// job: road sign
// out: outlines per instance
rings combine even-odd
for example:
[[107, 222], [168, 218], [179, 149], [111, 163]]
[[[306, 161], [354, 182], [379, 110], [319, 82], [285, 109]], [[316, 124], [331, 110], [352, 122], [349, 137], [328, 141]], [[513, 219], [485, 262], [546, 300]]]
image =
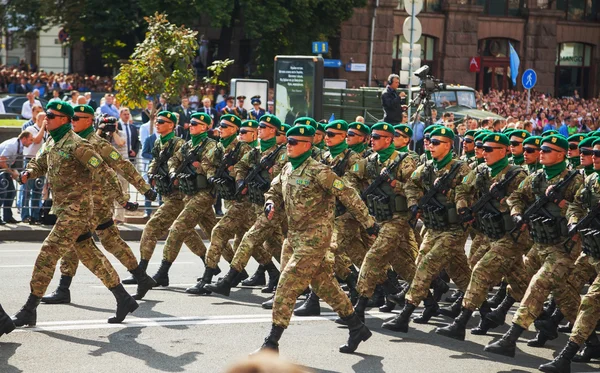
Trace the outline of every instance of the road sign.
[[367, 64], [365, 63], [348, 63], [346, 66], [346, 71], [353, 72], [366, 72], [367, 70]]
[[325, 54], [329, 52], [328, 49], [328, 42], [316, 41], [318, 42], [312, 42], [312, 53], [315, 54]]
[[[404, 22], [403, 27], [403, 35], [406, 40], [410, 43], [411, 41], [414, 43], [418, 42], [422, 35], [422, 26], [418, 18], [411, 17], [407, 17]], [[412, 22], [412, 27], [410, 26]]]
[[522, 78], [522, 84], [525, 89], [530, 89], [534, 87], [537, 81], [537, 75], [533, 69], [528, 69], [523, 73]]
[[63, 29], [60, 29], [59, 34], [58, 32], [58, 37], [61, 43], [63, 43], [67, 41], [69, 37], [68, 33]]
[[474, 73], [477, 72], [477, 73], [480, 72], [481, 66], [481, 57], [477, 56], [476, 57], [472, 57], [470, 58], [469, 67], [469, 71]]
[[422, 0], [404, 0], [404, 6], [405, 10], [408, 14], [412, 16], [413, 14], [413, 7], [414, 9], [414, 14], [415, 16], [419, 14], [422, 10], [423, 9], [424, 1]]
[[324, 59], [324, 67], [329, 68], [338, 68], [342, 66], [342, 62], [341, 60], [333, 59]]

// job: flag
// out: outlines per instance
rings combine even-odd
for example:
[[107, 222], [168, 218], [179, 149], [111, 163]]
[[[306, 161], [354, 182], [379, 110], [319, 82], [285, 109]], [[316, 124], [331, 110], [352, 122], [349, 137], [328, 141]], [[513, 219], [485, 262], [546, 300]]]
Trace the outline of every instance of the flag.
[[509, 41], [510, 53], [510, 64], [511, 76], [513, 84], [513, 86], [517, 86], [517, 79], [519, 72], [520, 59], [517, 53], [510, 42]]
[[335, 117], [333, 112], [330, 117], [328, 122], [331, 122], [335, 120]]

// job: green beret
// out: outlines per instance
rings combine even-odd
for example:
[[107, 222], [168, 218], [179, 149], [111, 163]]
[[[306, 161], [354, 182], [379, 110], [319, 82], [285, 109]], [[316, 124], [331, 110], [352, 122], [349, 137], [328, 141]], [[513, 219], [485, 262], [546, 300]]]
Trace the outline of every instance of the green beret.
[[317, 127], [317, 122], [315, 119], [308, 117], [299, 117], [301, 118], [297, 118], [294, 122], [294, 126], [299, 125], [309, 125], [316, 129]]
[[332, 121], [325, 125], [324, 130], [330, 129], [339, 130], [343, 131], [347, 131], [348, 129], [348, 123], [344, 120], [339, 119], [341, 120], [336, 120]]
[[528, 131], [517, 129], [519, 130], [514, 130], [510, 132], [510, 135], [506, 134], [509, 138], [514, 136], [522, 139], [525, 139], [531, 136], [531, 135]]
[[594, 143], [593, 141], [592, 146], [600, 145], [600, 137], [596, 138], [595, 137]]
[[371, 127], [371, 130], [372, 132], [377, 130], [380, 131], [385, 131], [393, 135], [395, 135], [394, 131], [394, 127], [392, 125], [385, 122], [379, 122], [377, 123]]
[[245, 127], [248, 128], [258, 128], [259, 124], [258, 121], [254, 120], [246, 120], [244, 121], [243, 121], [241, 126], [239, 127], [243, 128]]
[[283, 132], [285, 135], [290, 128], [291, 130], [291, 126], [285, 123], [281, 123], [278, 128], [278, 131]]
[[554, 145], [558, 146], [562, 148], [566, 151], [568, 150], [568, 143], [567, 139], [563, 136], [559, 134], [554, 134], [547, 136], [543, 137], [542, 142], [542, 144], [546, 143], [550, 143]]
[[74, 115], [74, 111], [72, 106], [68, 103], [64, 101], [52, 101], [46, 106], [46, 110], [47, 110], [51, 109], [62, 113], [68, 116], [68, 117], [72, 117]]
[[286, 134], [287, 137], [296, 136], [303, 136], [312, 137], [314, 136], [316, 131], [315, 128], [309, 125], [298, 124], [288, 130]]
[[585, 136], [586, 135], [579, 133], [572, 135], [567, 138], [568, 142], [576, 142], [578, 143], [582, 141], [585, 137]]
[[544, 132], [543, 132], [541, 136], [544, 137], [551, 136], [549, 135], [559, 134], [559, 132], [555, 130], [548, 130]]
[[371, 130], [366, 124], [359, 122], [353, 122], [348, 125], [349, 130], [350, 129], [355, 129], [365, 134], [366, 135], [370, 135], [371, 131]]
[[228, 121], [232, 123], [238, 127], [240, 127], [242, 126], [242, 122], [240, 118], [235, 115], [231, 114], [225, 114], [220, 117], [220, 121]]
[[583, 134], [587, 137], [598, 137], [600, 136], [600, 132], [594, 131], [592, 132], [588, 132], [587, 134]]
[[593, 147], [593, 143], [597, 140], [600, 139], [600, 137], [592, 136], [588, 137], [587, 137], [579, 142], [578, 147], [581, 148], [586, 147], [590, 148]]
[[191, 115], [191, 119], [196, 119], [208, 125], [210, 125], [212, 124], [212, 120], [211, 116], [205, 113], [200, 112], [196, 112]]
[[435, 125], [431, 125], [424, 129], [424, 134], [428, 134], [429, 133], [435, 129], [439, 127], [440, 127], [440, 125], [434, 124]]
[[399, 124], [399, 125], [394, 126], [394, 130], [401, 133], [406, 136], [410, 138], [412, 138], [413, 132], [411, 128], [407, 125], [403, 124]]
[[523, 145], [532, 145], [538, 147], [540, 147], [542, 139], [542, 137], [540, 136], [530, 136], [523, 141]]
[[509, 138], [506, 134], [498, 133], [491, 133], [493, 134], [489, 134], [483, 138], [483, 143], [488, 142], [497, 143], [505, 146], [509, 146], [510, 144]]
[[483, 142], [483, 139], [490, 133], [486, 132], [481, 132], [474, 137], [475, 142]]
[[509, 136], [509, 133], [515, 131], [515, 129], [514, 128], [510, 128], [508, 127], [506, 128], [501, 131], [501, 133], [506, 135]]
[[464, 136], [467, 137], [465, 136], [470, 136], [474, 138], [474, 137], [478, 135], [478, 131], [476, 130], [469, 130], [465, 132]]
[[259, 118], [259, 121], [268, 125], [271, 125], [277, 128], [281, 126], [282, 123], [278, 117], [272, 114], [265, 114]]
[[439, 126], [439, 127], [435, 129], [430, 133], [430, 137], [432, 138], [436, 136], [438, 136], [445, 137], [451, 140], [454, 140], [455, 134], [454, 136], [454, 132], [450, 129], [444, 126]]
[[158, 117], [162, 117], [166, 118], [171, 121], [176, 125], [178, 120], [177, 121], [177, 116], [173, 113], [169, 111], [162, 111], [157, 114], [157, 119]]
[[317, 122], [317, 124], [316, 131], [320, 131], [324, 132], [326, 131], [325, 128], [323, 124]]
[[74, 113], [75, 112], [86, 113], [86, 114], [95, 115], [95, 111], [94, 110], [91, 106], [87, 105], [78, 105], [73, 108]]

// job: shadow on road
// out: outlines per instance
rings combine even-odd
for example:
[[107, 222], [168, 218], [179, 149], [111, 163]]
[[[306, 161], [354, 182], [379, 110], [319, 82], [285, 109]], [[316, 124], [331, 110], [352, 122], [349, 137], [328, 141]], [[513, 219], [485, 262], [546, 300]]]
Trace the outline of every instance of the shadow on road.
[[[151, 318], [163, 318], [174, 317], [176, 316], [168, 314], [163, 313], [153, 310], [153, 308], [164, 301], [148, 300], [144, 299], [143, 301], [139, 301], [139, 307], [134, 314], [136, 317]], [[160, 327], [176, 330], [187, 330], [189, 327], [186, 325], [163, 325]]]
[[0, 341], [0, 372], [5, 373], [21, 373], [21, 370], [13, 366], [8, 363], [9, 358], [13, 356], [16, 352], [16, 350], [22, 345], [19, 343], [4, 343]]

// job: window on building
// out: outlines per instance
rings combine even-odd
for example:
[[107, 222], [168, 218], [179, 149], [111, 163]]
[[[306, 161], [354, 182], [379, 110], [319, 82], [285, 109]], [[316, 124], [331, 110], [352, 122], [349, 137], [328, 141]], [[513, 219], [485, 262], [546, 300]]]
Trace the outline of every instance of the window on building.
[[[441, 12], [442, 8], [442, 0], [424, 0], [423, 9], [424, 12]], [[404, 0], [398, 0], [397, 10], [404, 10]]]
[[557, 0], [556, 5], [557, 9], [565, 12], [567, 20], [579, 21], [600, 22], [600, 0]]
[[477, 4], [484, 7], [483, 14], [491, 16], [520, 16], [520, 10], [522, 6], [523, 0], [477, 0]]
[[[429, 36], [423, 35], [416, 44], [421, 44], [421, 52], [420, 56], [421, 60], [421, 66], [428, 65], [431, 69], [431, 73], [435, 75], [437, 74], [437, 65], [434, 60], [435, 42], [435, 38]], [[393, 47], [393, 56], [392, 72], [397, 73], [401, 70], [402, 62], [401, 64], [402, 52], [402, 44], [408, 42], [403, 35], [398, 35], [394, 38]]]
[[576, 89], [582, 97], [587, 98], [590, 92], [590, 77], [592, 50], [592, 46], [581, 43], [563, 43], [558, 46], [556, 64], [556, 95], [559, 97], [568, 96], [572, 96]]

